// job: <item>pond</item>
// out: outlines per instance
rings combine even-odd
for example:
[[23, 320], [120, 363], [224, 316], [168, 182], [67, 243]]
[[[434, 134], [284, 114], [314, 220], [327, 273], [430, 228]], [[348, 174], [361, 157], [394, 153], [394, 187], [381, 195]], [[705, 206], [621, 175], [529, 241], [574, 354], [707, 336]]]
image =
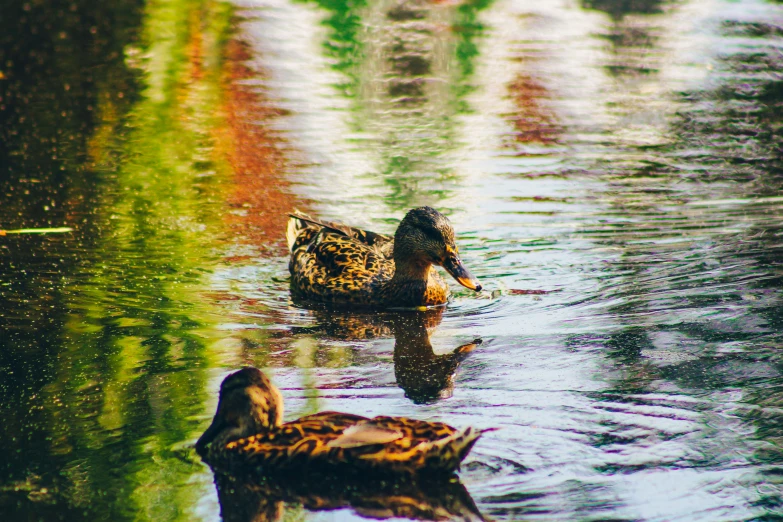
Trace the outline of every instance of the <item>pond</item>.
[[[263, 368], [284, 393], [287, 420], [326, 409], [369, 415], [399, 415], [498, 430], [484, 434], [464, 463], [450, 500], [474, 507], [460, 514], [499, 520], [783, 520], [783, 4], [772, 0], [444, 0], [236, 0], [128, 0], [105, 2], [39, 0], [6, 8], [0, 22], [0, 265], [0, 440], [0, 509], [4, 520], [218, 520], [222, 512], [212, 473], [192, 447], [214, 415], [220, 380], [244, 364]], [[296, 210], [389, 234], [410, 207], [431, 205], [452, 219], [463, 260], [485, 287], [478, 295], [451, 282], [453, 300], [444, 311], [368, 313], [303, 308], [290, 302], [284, 230], [288, 211]], [[359, 520], [379, 513], [343, 505], [321, 511], [294, 497], [256, 509], [222, 497], [225, 519]]]

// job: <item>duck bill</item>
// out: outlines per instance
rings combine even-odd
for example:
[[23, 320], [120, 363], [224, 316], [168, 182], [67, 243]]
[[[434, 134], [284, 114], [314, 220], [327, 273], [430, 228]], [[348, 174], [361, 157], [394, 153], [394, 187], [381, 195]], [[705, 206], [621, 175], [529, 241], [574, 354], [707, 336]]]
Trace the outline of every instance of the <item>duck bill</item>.
[[219, 433], [223, 431], [227, 424], [225, 421], [216, 416], [211, 424], [198, 440], [195, 446], [197, 453], [202, 456], [206, 453], [206, 447], [216, 438]]
[[465, 287], [478, 292], [482, 289], [482, 285], [480, 283], [469, 271], [462, 263], [458, 256], [450, 256], [442, 263], [443, 268], [459, 283]]

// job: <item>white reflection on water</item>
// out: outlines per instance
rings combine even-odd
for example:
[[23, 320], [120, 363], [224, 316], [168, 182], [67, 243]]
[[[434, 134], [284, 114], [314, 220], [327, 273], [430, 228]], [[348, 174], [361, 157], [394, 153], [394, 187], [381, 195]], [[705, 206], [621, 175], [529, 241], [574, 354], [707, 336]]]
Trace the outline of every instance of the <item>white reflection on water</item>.
[[[431, 339], [442, 350], [481, 336], [486, 342], [461, 364], [451, 399], [415, 406], [395, 384], [391, 360], [394, 338], [347, 341], [314, 334], [279, 337], [257, 348], [297, 357], [273, 364], [292, 416], [318, 408], [441, 419], [457, 425], [500, 426], [477, 445], [461, 476], [484, 513], [497, 519], [741, 520], [764, 512], [756, 503], [771, 487], [755, 452], [774, 443], [756, 434], [751, 392], [780, 377], [775, 365], [766, 361], [764, 342], [779, 343], [761, 310], [779, 305], [779, 293], [764, 292], [762, 282], [779, 275], [758, 259], [760, 249], [780, 247], [753, 238], [780, 227], [779, 197], [754, 198], [753, 187], [728, 179], [734, 170], [709, 158], [712, 136], [689, 138], [677, 133], [676, 121], [697, 105], [682, 92], [713, 89], [722, 79], [717, 61], [745, 46], [765, 46], [757, 40], [726, 37], [723, 21], [783, 20], [779, 6], [761, 2], [661, 2], [657, 14], [631, 13], [616, 19], [575, 2], [495, 2], [478, 16], [487, 29], [478, 40], [472, 76], [455, 74], [454, 5], [410, 4], [423, 13], [415, 22], [395, 23], [383, 15], [396, 4], [381, 2], [359, 11], [366, 23], [358, 38], [359, 87], [353, 96], [345, 96], [345, 78], [324, 55], [326, 13], [309, 4], [271, 0], [244, 4], [252, 16], [241, 25], [269, 79], [261, 83], [291, 115], [280, 119], [279, 130], [302, 161], [290, 177], [322, 216], [389, 233], [409, 205], [430, 204], [450, 213], [466, 263], [500, 299], [480, 299], [460, 290]], [[226, 270], [215, 284], [242, 281], [239, 294], [264, 303], [243, 308], [225, 324], [245, 336], [241, 321], [285, 332], [329, 321], [287, 306], [284, 259], [272, 259], [254, 276]], [[401, 79], [389, 72], [396, 40], [408, 42], [407, 51], [431, 61], [422, 74], [424, 86], [404, 85], [411, 99], [403, 103], [383, 87]], [[445, 87], [459, 82], [471, 88], [458, 96]], [[729, 358], [756, 350], [760, 361]], [[351, 517], [340, 513], [307, 515], [315, 519]], [[513, 290], [546, 290], [541, 295], [514, 295]], [[271, 271], [279, 279], [259, 290]], [[312, 362], [322, 352], [331, 355], [327, 362]], [[753, 200], [753, 213], [736, 210]]]

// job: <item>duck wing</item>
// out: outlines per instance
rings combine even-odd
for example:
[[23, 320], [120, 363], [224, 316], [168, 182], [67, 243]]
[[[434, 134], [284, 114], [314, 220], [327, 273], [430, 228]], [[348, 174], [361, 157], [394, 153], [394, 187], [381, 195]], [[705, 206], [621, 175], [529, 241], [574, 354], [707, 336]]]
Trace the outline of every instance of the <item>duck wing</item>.
[[254, 435], [231, 442], [226, 445], [226, 452], [235, 455], [246, 465], [258, 465], [271, 469], [283, 469], [301, 467], [306, 467], [310, 462], [322, 460], [324, 455], [330, 453], [327, 445], [330, 441], [338, 438], [347, 430], [358, 423], [369, 420], [365, 417], [337, 412], [328, 411], [306, 416], [284, 424], [279, 429]]
[[[385, 255], [377, 244], [371, 245], [366, 242], [330, 226], [315, 226], [298, 218], [291, 218], [297, 222], [288, 229], [299, 227], [296, 223], [303, 223], [308, 225], [296, 232], [289, 267], [291, 275], [291, 292], [298, 297], [328, 302], [361, 304], [372, 302], [374, 286], [391, 278], [394, 273], [394, 262]], [[391, 241], [383, 245], [394, 245]]]
[[412, 474], [425, 469], [438, 472], [449, 473], [454, 472], [483, 432], [473, 428], [458, 430], [442, 423], [420, 421], [397, 417], [378, 417], [371, 419], [349, 414], [324, 412], [284, 424], [277, 430], [262, 433], [227, 444], [225, 451], [238, 457], [245, 466], [257, 466], [269, 470], [313, 469], [362, 471], [367, 472]]
[[294, 421], [283, 424], [281, 428], [284, 432], [299, 433], [303, 436], [321, 434], [338, 436], [348, 429], [354, 426], [358, 423], [368, 420], [366, 417], [345, 413], [328, 411], [318, 413], [302, 417]]
[[367, 421], [367, 423], [382, 429], [401, 431], [404, 437], [410, 441], [413, 445], [423, 442], [434, 441], [448, 437], [458, 432], [457, 429], [445, 423], [424, 421], [402, 417], [378, 416]]
[[399, 430], [378, 426], [370, 422], [364, 422], [352, 426], [348, 428], [338, 437], [328, 442], [326, 446], [336, 448], [354, 448], [364, 446], [390, 443], [403, 438], [403, 433]]
[[452, 473], [457, 470], [483, 432], [471, 427], [459, 430], [440, 422], [428, 422], [396, 417], [377, 417], [367, 422], [380, 428], [401, 431], [403, 436], [373, 451], [368, 451], [356, 456], [371, 468], [390, 469], [400, 472], [415, 472], [423, 469], [444, 473]]
[[[320, 220], [298, 211], [290, 212], [287, 233], [287, 239], [289, 247], [292, 251], [303, 244], [303, 241], [297, 241], [303, 230], [310, 229], [314, 232], [325, 230], [345, 236], [380, 251], [390, 251], [389, 246], [393, 244], [393, 237], [354, 227], [338, 222]], [[309, 243], [315, 236], [307, 233], [306, 237], [301, 238]]]

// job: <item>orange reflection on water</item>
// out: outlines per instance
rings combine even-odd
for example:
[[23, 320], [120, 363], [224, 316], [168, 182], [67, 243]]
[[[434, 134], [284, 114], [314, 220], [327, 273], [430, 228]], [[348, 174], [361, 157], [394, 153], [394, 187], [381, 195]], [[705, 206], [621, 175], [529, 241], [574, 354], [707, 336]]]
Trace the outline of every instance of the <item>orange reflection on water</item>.
[[551, 97], [547, 89], [530, 75], [520, 72], [508, 88], [511, 97], [518, 110], [509, 117], [516, 130], [515, 139], [521, 143], [529, 143], [550, 144], [558, 142], [561, 134], [561, 127], [557, 124], [554, 112], [546, 107], [542, 101]]
[[250, 54], [246, 43], [236, 40], [227, 42], [225, 58], [224, 79], [226, 125], [219, 140], [219, 145], [223, 150], [233, 171], [233, 189], [228, 196], [228, 205], [237, 211], [227, 213], [225, 218], [232, 230], [236, 232], [240, 242], [253, 244], [273, 255], [285, 254], [284, 229], [288, 213], [295, 208], [306, 210], [307, 206], [288, 189], [289, 185], [285, 177], [288, 162], [283, 147], [283, 140], [269, 129], [268, 123], [284, 113], [274, 106], [263, 94], [242, 82], [251, 78], [257, 78], [261, 75], [247, 64]]

